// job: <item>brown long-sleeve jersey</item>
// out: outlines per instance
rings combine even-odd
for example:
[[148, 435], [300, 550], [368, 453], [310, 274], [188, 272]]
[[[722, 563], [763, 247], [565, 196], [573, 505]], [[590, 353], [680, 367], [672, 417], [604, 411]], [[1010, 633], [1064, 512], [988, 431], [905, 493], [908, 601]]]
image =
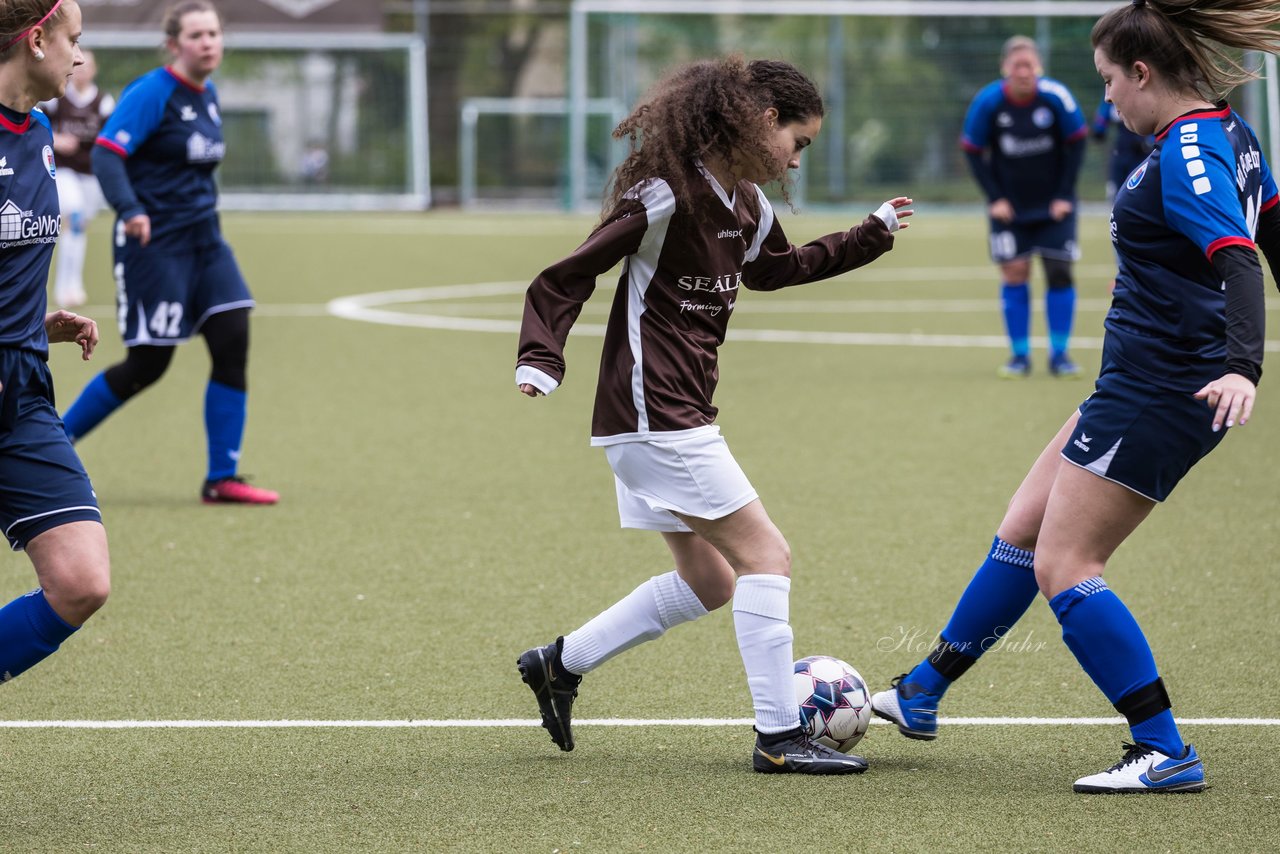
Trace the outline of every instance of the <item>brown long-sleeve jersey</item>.
[[789, 242], [759, 186], [739, 181], [731, 199], [704, 169], [705, 182], [694, 178], [693, 214], [681, 209], [667, 181], [652, 178], [634, 187], [589, 238], [568, 257], [544, 270], [531, 284], [526, 296], [518, 353], [517, 382], [529, 381], [550, 392], [565, 376], [564, 345], [572, 325], [595, 288], [596, 277], [624, 262], [606, 329], [592, 423], [593, 446], [663, 437], [713, 425], [718, 409], [711, 403], [718, 379], [718, 348], [723, 342], [740, 287], [765, 291], [821, 280], [867, 264], [893, 247], [893, 235], [879, 218], [871, 216], [849, 232], [830, 234], [798, 247]]

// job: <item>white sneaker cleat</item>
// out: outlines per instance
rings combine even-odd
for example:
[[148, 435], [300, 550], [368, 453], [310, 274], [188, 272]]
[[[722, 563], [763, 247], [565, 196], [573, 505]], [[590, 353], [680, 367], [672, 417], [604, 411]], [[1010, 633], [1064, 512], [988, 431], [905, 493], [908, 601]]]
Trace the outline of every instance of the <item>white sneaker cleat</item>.
[[1073, 786], [1074, 792], [1096, 794], [1123, 793], [1194, 793], [1205, 789], [1204, 767], [1193, 746], [1187, 745], [1182, 757], [1170, 757], [1153, 748], [1138, 744], [1124, 744], [1126, 752], [1122, 760], [1105, 771], [1078, 779]]

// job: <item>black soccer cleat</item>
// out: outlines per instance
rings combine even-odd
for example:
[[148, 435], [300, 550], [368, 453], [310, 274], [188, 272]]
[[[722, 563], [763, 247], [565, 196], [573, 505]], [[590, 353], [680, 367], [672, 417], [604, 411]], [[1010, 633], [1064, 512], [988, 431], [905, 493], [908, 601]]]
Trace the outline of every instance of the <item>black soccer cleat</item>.
[[774, 735], [758, 734], [753, 755], [753, 770], [762, 773], [788, 773], [822, 775], [835, 775], [861, 773], [867, 770], [868, 764], [863, 757], [842, 753], [814, 741], [802, 727], [791, 731]]
[[565, 670], [560, 660], [563, 641], [561, 636], [553, 644], [524, 651], [516, 661], [522, 679], [533, 691], [538, 703], [543, 727], [548, 731], [554, 743], [563, 751], [573, 751], [574, 743], [571, 727], [571, 710], [582, 678]]

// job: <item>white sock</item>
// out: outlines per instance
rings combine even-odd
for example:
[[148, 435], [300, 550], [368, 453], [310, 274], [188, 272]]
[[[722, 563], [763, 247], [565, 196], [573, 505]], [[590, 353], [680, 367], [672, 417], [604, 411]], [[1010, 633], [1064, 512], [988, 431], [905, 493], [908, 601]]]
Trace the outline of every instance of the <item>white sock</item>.
[[83, 273], [87, 244], [87, 235], [83, 232], [77, 233], [69, 229], [58, 238], [58, 256], [55, 275], [55, 299], [73, 296], [83, 292]]
[[786, 576], [753, 574], [741, 576], [738, 580], [733, 602], [734, 624], [754, 706], [757, 730], [762, 733], [780, 733], [800, 726], [799, 713], [793, 686], [793, 634], [788, 622], [790, 579]]
[[655, 639], [674, 626], [705, 616], [708, 612], [691, 589], [676, 572], [672, 571], [645, 581], [627, 596], [564, 638], [561, 659], [563, 666], [572, 673], [583, 675], [616, 655], [641, 643]]

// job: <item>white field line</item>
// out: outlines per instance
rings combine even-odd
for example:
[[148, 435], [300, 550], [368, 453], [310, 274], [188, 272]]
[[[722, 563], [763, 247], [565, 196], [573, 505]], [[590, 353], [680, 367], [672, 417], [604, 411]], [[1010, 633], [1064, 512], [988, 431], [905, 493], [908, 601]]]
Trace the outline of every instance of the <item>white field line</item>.
[[[433, 314], [405, 313], [386, 306], [428, 302], [446, 302], [473, 297], [490, 297], [523, 293], [529, 285], [523, 281], [464, 284], [368, 293], [339, 298], [328, 303], [332, 315], [352, 320], [407, 327], [517, 335], [520, 328], [520, 321]], [[797, 343], [866, 346], [891, 346], [1006, 349], [1008, 345], [1005, 336], [910, 333], [880, 333], [770, 329], [737, 329], [729, 332], [727, 340], [733, 342]], [[573, 328], [574, 335], [603, 337], [605, 325], [580, 323]], [[1076, 337], [1072, 342], [1073, 349], [1098, 351], [1102, 345], [1102, 338]], [[895, 310], [924, 311], [930, 300], [891, 301]], [[919, 268], [885, 272], [894, 275], [912, 276], [936, 271]], [[1267, 341], [1266, 351], [1280, 352], [1280, 341]], [[1030, 342], [1037, 348], [1047, 346], [1047, 339], [1037, 336]], [[995, 311], [993, 301], [983, 305], [982, 311]], [[977, 305], [977, 301], [962, 301], [968, 308]], [[867, 301], [881, 305], [885, 301]], [[766, 303], [762, 300], [760, 304], [763, 311]]]
[[[533, 728], [542, 726], [540, 721], [531, 719], [456, 719], [286, 720], [34, 720], [0, 721], [0, 729], [76, 729], [99, 730], [153, 729], [462, 729]], [[1117, 717], [945, 717], [939, 719], [939, 723], [954, 726], [1111, 726], [1125, 724], [1125, 719]], [[610, 718], [574, 720], [576, 727], [748, 727], [754, 723], [753, 719], [688, 718], [656, 719], [635, 719]], [[1280, 726], [1280, 719], [1262, 718], [1177, 718], [1176, 723], [1186, 726]], [[889, 725], [885, 720], [872, 719], [874, 725]]]

